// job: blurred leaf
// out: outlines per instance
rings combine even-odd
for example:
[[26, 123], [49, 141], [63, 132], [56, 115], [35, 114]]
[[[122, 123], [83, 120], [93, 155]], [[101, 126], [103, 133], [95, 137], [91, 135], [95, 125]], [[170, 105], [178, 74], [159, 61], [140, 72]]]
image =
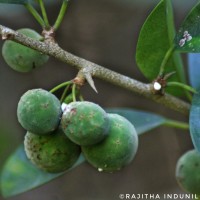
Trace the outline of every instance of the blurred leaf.
[[200, 152], [200, 91], [198, 91], [198, 93], [193, 96], [192, 104], [190, 112], [190, 117], [189, 121], [190, 125], [190, 133], [192, 140], [194, 146], [197, 151]]
[[193, 87], [197, 89], [200, 88], [200, 54], [198, 53], [189, 53], [188, 56], [188, 70], [190, 83], [192, 86]]
[[[21, 145], [16, 151], [8, 160], [5, 165], [2, 171], [1, 180], [1, 187], [2, 195], [5, 197], [10, 197], [16, 195], [34, 188], [48, 182], [53, 179], [60, 176], [67, 172], [52, 174], [53, 173], [48, 173], [41, 170], [34, 166], [27, 158], [25, 154], [23, 145]], [[75, 164], [68, 171], [79, 165], [84, 162], [84, 158], [81, 155]]]
[[107, 109], [105, 110], [109, 113], [115, 113], [120, 115], [124, 117], [130, 121], [135, 127], [138, 134], [139, 135], [143, 134], [144, 133], [162, 125], [167, 121], [164, 117], [154, 114], [147, 112], [140, 111], [131, 109], [119, 108], [115, 108], [113, 109]]
[[28, 3], [29, 0], [0, 0], [0, 3], [13, 4], [24, 4]]
[[[176, 36], [175, 39], [176, 50], [180, 51], [181, 52], [200, 52], [200, 3], [198, 3], [190, 12], [185, 19], [182, 24], [178, 31]], [[188, 42], [186, 39], [190, 38], [187, 36], [191, 36], [190, 40]], [[186, 41], [181, 44], [183, 45], [180, 45], [180, 41]], [[187, 31], [189, 35], [185, 34], [186, 32]]]
[[[159, 4], [153, 10], [146, 20], [140, 32], [140, 33], [137, 45], [136, 54], [136, 58], [137, 64], [139, 68], [146, 78], [152, 81], [158, 76], [160, 69], [161, 64], [168, 50], [173, 47], [173, 42], [175, 33], [174, 24], [172, 5], [170, 0], [161, 0]], [[185, 78], [183, 69], [183, 65], [179, 54], [176, 51], [170, 58], [166, 64], [165, 69], [165, 73], [176, 71], [176, 73], [173, 77], [169, 79], [170, 81], [185, 82]], [[175, 88], [167, 88], [167, 91], [175, 95], [183, 93]]]

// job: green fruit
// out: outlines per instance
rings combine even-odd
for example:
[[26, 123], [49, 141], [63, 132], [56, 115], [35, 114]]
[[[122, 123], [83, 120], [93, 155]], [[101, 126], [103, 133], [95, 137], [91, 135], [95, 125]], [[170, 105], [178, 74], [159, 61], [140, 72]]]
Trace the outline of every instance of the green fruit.
[[81, 145], [90, 145], [95, 144], [103, 140], [107, 135], [108, 130], [109, 126], [109, 121], [107, 115], [107, 114], [101, 107], [94, 103], [85, 101], [83, 102], [73, 102], [67, 105], [63, 113], [61, 123], [63, 130], [68, 137], [75, 143]]
[[176, 178], [180, 186], [185, 190], [190, 193], [200, 195], [200, 154], [195, 150], [190, 150], [180, 157], [177, 163], [176, 168]]
[[68, 169], [75, 163], [78, 158], [80, 154], [80, 147], [69, 140], [63, 132], [61, 128], [57, 129], [53, 134], [49, 135], [41, 136], [30, 133], [32, 132], [27, 132], [24, 143], [25, 149], [26, 154], [30, 161], [34, 164], [39, 168], [43, 170], [51, 173], [55, 173], [64, 171]]
[[21, 97], [21, 98], [18, 104], [17, 110], [17, 114], [18, 120], [24, 129], [36, 134], [47, 134], [52, 131], [53, 131], [58, 127], [60, 120], [61, 114], [62, 114], [60, 102], [56, 97], [56, 96], [45, 90], [41, 89], [33, 89], [28, 91]]
[[84, 155], [86, 159], [89, 163], [100, 171], [111, 172], [113, 172], [119, 170], [123, 167], [131, 162], [135, 156], [136, 153], [138, 148], [138, 136], [134, 127], [128, 120], [123, 117], [116, 114], [109, 114], [110, 125], [110, 129], [108, 135], [105, 140], [102, 141], [102, 142], [95, 145], [89, 146], [82, 146], [82, 150]]
[[[43, 65], [43, 64], [47, 62], [49, 57], [37, 51], [22, 45], [13, 41], [6, 40], [8, 41], [5, 41], [3, 46], [2, 53], [3, 57], [8, 65], [13, 69], [19, 72], [28, 72]], [[42, 38], [38, 33], [33, 30], [25, 28], [23, 29], [19, 29], [18, 32], [23, 34], [31, 38], [36, 40], [40, 40]]]

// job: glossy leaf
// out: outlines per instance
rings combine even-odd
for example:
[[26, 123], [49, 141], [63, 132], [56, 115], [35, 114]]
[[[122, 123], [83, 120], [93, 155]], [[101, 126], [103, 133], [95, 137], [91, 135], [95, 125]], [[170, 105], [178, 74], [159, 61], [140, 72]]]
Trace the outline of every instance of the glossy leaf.
[[[5, 165], [2, 171], [1, 180], [1, 190], [2, 194], [4, 197], [8, 197], [16, 195], [34, 188], [46, 183], [55, 178], [60, 176], [66, 172], [62, 173], [58, 173], [54, 174], [45, 172], [39, 169], [32, 164], [27, 158], [25, 154], [23, 145], [21, 145], [16, 151], [8, 160]], [[73, 166], [71, 169], [67, 170], [68, 171], [79, 165], [84, 162], [84, 159], [82, 155], [81, 155], [77, 161]]]
[[0, 0], [0, 3], [13, 4], [24, 4], [28, 3], [29, 0]]
[[[146, 78], [152, 81], [158, 76], [160, 69], [161, 64], [168, 50], [173, 47], [173, 42], [175, 34], [173, 14], [172, 6], [170, 0], [161, 0], [160, 2], [151, 13], [146, 20], [140, 32], [136, 52], [136, 58], [137, 64], [139, 68]], [[179, 54], [176, 51], [169, 59], [165, 66], [165, 74], [169, 72], [176, 71], [176, 73], [173, 77], [168, 80], [172, 81], [176, 81], [185, 82], [185, 78], [183, 69], [183, 65]], [[169, 88], [167, 91], [175, 95], [181, 92], [175, 88]]]
[[192, 105], [190, 111], [190, 117], [189, 121], [190, 125], [190, 133], [192, 140], [194, 146], [196, 150], [200, 152], [200, 91], [198, 91], [198, 93], [193, 96]]
[[[60, 176], [66, 172], [62, 173], [54, 174], [44, 172], [40, 170], [30, 163], [26, 156], [24, 152], [23, 146], [20, 146], [8, 160], [5, 165], [2, 171], [1, 182], [1, 190], [4, 197], [10, 197], [27, 191], [46, 183]], [[133, 123], [139, 135], [155, 128], [165, 123], [166, 119], [158, 115], [146, 112], [130, 109], [107, 109], [106, 111], [110, 113], [116, 113], [128, 119], [132, 123]], [[84, 162], [84, 159], [81, 155], [76, 164], [72, 168], [77, 166]]]
[[191, 86], [197, 89], [200, 88], [200, 53], [189, 53], [188, 56], [188, 67], [189, 79]]
[[182, 24], [178, 31], [176, 36], [175, 39], [176, 50], [177, 50], [181, 52], [200, 52], [200, 3], [198, 3], [190, 12], [185, 19]]
[[130, 109], [120, 109], [116, 108], [114, 109], [107, 109], [106, 111], [109, 113], [115, 113], [120, 115], [124, 117], [130, 121], [135, 127], [138, 134], [139, 135], [140, 135], [146, 132], [162, 125], [166, 122], [166, 119], [163, 117], [152, 113], [146, 112]]

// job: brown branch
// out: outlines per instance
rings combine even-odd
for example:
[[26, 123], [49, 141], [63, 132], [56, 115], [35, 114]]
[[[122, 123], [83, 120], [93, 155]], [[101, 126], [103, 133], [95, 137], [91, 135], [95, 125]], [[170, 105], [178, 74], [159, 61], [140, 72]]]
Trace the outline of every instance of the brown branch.
[[77, 69], [82, 70], [82, 72], [86, 74], [90, 74], [94, 77], [96, 77], [113, 84], [123, 88], [139, 94], [158, 103], [162, 104], [174, 110], [187, 115], [189, 114], [190, 105], [182, 100], [168, 94], [162, 96], [153, 94], [152, 89], [152, 84], [146, 84], [129, 77], [120, 74], [96, 64], [74, 55], [64, 50], [57, 44], [53, 42], [42, 42], [34, 40], [23, 35], [15, 31], [4, 26], [0, 25], [0, 34], [2, 35], [2, 39], [10, 39], [29, 47], [39, 51], [50, 56], [57, 58], [57, 59], [77, 68]]

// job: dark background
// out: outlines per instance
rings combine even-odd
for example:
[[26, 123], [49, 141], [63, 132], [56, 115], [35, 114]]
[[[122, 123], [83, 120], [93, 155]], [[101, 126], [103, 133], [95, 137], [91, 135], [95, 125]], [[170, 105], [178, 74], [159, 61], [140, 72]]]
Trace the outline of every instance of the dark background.
[[[113, 174], [100, 173], [85, 163], [59, 178], [43, 186], [15, 197], [9, 198], [12, 200], [34, 200], [38, 199], [47, 200], [63, 200], [67, 199], [74, 200], [117, 200], [120, 193], [128, 193], [132, 194], [145, 193], [153, 194], [174, 193], [184, 193], [177, 184], [174, 176], [176, 163], [177, 159], [187, 150], [192, 148], [189, 132], [165, 127], [160, 127], [141, 136], [138, 153], [132, 164], [128, 166], [121, 171]], [[142, 0], [144, 1], [124, 0], [72, 0], [65, 18], [64, 22], [57, 33], [57, 42], [65, 49], [74, 54], [111, 69], [147, 83], [147, 81], [136, 67], [135, 58], [135, 54], [136, 44], [140, 28], [148, 14], [158, 1]], [[43, 88], [48, 90], [60, 83], [72, 79], [77, 74], [77, 70], [72, 67], [58, 61], [53, 58], [42, 68], [26, 74], [22, 74], [14, 71], [6, 65], [0, 54], [0, 157], [1, 155], [0, 164], [1, 166], [9, 155], [23, 140], [25, 132], [21, 127], [17, 121], [16, 112], [17, 104], [21, 95], [30, 88]], [[138, 95], [96, 79], [95, 83], [98, 90], [98, 95], [87, 85], [82, 89], [82, 91], [86, 100], [95, 102], [99, 104], [103, 107], [127, 107], [150, 111], [175, 119], [187, 121], [187, 118], [167, 108], [157, 104]], [[22, 6], [11, 5], [7, 6], [0, 4], [0, 24], [16, 29], [27, 27], [32, 28], [40, 32], [41, 30], [35, 21]], [[175, 16], [177, 27], [186, 14], [194, 4], [196, 0], [174, 0]], [[50, 1], [55, 3], [50, 3], [47, 8], [51, 23], [53, 23], [59, 10], [60, 1]], [[0, 48], [4, 42], [0, 40]]]

